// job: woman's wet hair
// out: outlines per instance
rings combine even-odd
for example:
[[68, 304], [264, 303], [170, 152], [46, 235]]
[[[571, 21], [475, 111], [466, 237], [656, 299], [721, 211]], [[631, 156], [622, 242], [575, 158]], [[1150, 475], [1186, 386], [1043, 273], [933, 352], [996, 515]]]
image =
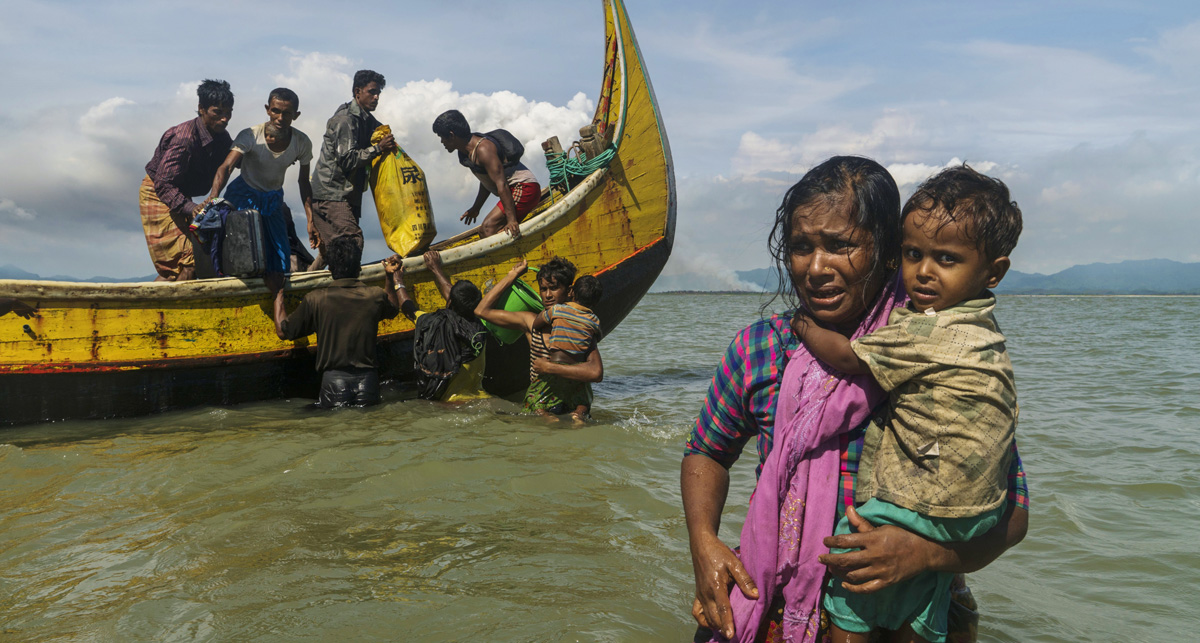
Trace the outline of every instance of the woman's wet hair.
[[573, 263], [566, 259], [558, 256], [555, 256], [549, 261], [541, 266], [538, 273], [538, 278], [539, 282], [543, 282], [555, 286], [571, 287], [574, 282], [577, 271]]
[[1009, 256], [1015, 248], [1022, 229], [1022, 216], [1019, 206], [1011, 198], [1007, 186], [1001, 181], [978, 172], [965, 164], [945, 169], [921, 184], [903, 208], [902, 221], [913, 212], [921, 211], [939, 217], [938, 226], [944, 226], [951, 222], [961, 222], [967, 239], [981, 249], [989, 260]]
[[234, 97], [228, 81], [207, 79], [200, 83], [197, 90], [199, 110], [205, 110], [214, 106], [232, 108], [234, 104]]
[[471, 138], [471, 131], [468, 122], [463, 114], [457, 110], [449, 110], [439, 115], [435, 120], [432, 126], [433, 131], [438, 137], [451, 136], [461, 139]]
[[357, 278], [361, 270], [361, 249], [352, 237], [338, 237], [325, 244], [322, 250], [328, 264], [332, 279]]
[[483, 297], [479, 289], [474, 283], [467, 280], [459, 280], [451, 287], [448, 303], [449, 308], [466, 319], [475, 319], [475, 310]]
[[764, 311], [777, 298], [781, 298], [791, 307], [797, 305], [795, 289], [790, 279], [789, 242], [792, 230], [792, 215], [798, 208], [811, 205], [822, 199], [849, 199], [849, 216], [852, 223], [872, 239], [873, 250], [867, 280], [895, 270], [900, 254], [901, 220], [899, 191], [894, 179], [884, 167], [872, 159], [855, 156], [835, 156], [814, 167], [788, 190], [778, 210], [768, 243], [770, 252], [780, 276], [778, 291], [763, 307]]

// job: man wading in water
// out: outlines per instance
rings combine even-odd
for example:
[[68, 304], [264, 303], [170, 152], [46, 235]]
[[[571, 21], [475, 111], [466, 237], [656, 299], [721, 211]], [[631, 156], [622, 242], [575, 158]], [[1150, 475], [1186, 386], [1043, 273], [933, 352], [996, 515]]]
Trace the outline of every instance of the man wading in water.
[[294, 340], [316, 333], [318, 341], [316, 367], [322, 374], [319, 405], [326, 408], [347, 405], [364, 406], [380, 402], [377, 368], [376, 340], [379, 321], [396, 317], [400, 312], [395, 285], [395, 275], [399, 268], [399, 263], [385, 263], [385, 284], [383, 289], [359, 282], [361, 249], [351, 237], [338, 237], [325, 245], [332, 281], [329, 286], [309, 292], [291, 315], [286, 314], [281, 273], [267, 275], [268, 286], [275, 292], [273, 316], [278, 337], [285, 340]]

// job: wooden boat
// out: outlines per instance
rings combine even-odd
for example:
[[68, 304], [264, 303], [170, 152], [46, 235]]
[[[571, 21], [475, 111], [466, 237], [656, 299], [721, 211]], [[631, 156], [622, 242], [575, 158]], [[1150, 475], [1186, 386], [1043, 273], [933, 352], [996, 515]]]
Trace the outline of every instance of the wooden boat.
[[[0, 318], [0, 425], [67, 419], [139, 415], [195, 405], [227, 404], [292, 395], [315, 396], [317, 378], [313, 366], [312, 338], [295, 342], [280, 341], [274, 333], [268, 292], [261, 280], [224, 279], [175, 283], [109, 284], [0, 280], [0, 297], [12, 297], [36, 308], [37, 317], [27, 320], [11, 315]], [[500, 279], [521, 255], [535, 266], [559, 254], [572, 260], [582, 274], [596, 274], [605, 291], [597, 312], [607, 333], [617, 326], [647, 291], [667, 261], [673, 242], [676, 212], [675, 185], [669, 146], [650, 82], [622, 0], [603, 0], [606, 28], [604, 76], [593, 124], [610, 137], [617, 150], [613, 160], [566, 191], [547, 190], [537, 211], [523, 222], [519, 241], [504, 233], [480, 240], [477, 228], [437, 244], [450, 277], [483, 285]], [[381, 376], [400, 380], [411, 373], [411, 323], [402, 316], [379, 325]], [[489, 343], [490, 388], [501, 394], [523, 389], [528, 380], [527, 348], [522, 341], [509, 347]], [[436, 309], [444, 305], [421, 258], [404, 259], [409, 290], [422, 309]], [[291, 309], [309, 291], [329, 284], [328, 272], [293, 274], [286, 288]], [[364, 265], [362, 280], [382, 285], [382, 266]]]

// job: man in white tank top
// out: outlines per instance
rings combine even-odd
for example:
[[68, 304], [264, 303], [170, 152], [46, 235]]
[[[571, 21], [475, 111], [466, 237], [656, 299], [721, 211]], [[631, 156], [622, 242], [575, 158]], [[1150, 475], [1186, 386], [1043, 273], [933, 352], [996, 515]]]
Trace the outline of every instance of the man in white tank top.
[[309, 165], [313, 157], [311, 140], [304, 133], [292, 127], [292, 122], [300, 115], [298, 96], [289, 88], [277, 88], [270, 93], [266, 109], [270, 121], [241, 131], [235, 140], [226, 159], [214, 177], [211, 198], [215, 198], [223, 190], [233, 169], [240, 166], [241, 174], [226, 189], [225, 198], [239, 209], [253, 207], [262, 214], [266, 249], [266, 272], [284, 274], [290, 265], [291, 246], [285, 217], [290, 217], [290, 211], [283, 202], [283, 187], [285, 171], [293, 164], [299, 164], [298, 188], [312, 232], [311, 219], [312, 188], [309, 178]]
[[480, 237], [488, 237], [505, 230], [517, 239], [521, 235], [519, 225], [523, 218], [536, 207], [540, 200], [541, 190], [534, 174], [516, 158], [509, 158], [492, 134], [502, 134], [512, 140], [512, 135], [500, 129], [488, 134], [472, 133], [464, 115], [456, 110], [450, 110], [438, 116], [433, 125], [433, 130], [448, 152], [457, 152], [460, 163], [469, 169], [481, 183], [475, 202], [459, 219], [470, 225], [474, 223], [489, 195], [496, 195], [500, 201], [484, 218], [480, 226]]

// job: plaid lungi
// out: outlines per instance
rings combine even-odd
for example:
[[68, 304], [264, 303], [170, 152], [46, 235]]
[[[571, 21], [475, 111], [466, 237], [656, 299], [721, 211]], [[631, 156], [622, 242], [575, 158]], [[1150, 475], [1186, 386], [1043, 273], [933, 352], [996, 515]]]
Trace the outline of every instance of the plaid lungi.
[[161, 278], [170, 281], [176, 281], [184, 268], [194, 268], [194, 259], [191, 241], [183, 232], [188, 223], [181, 215], [178, 221], [172, 216], [168, 207], [158, 198], [151, 180], [147, 175], [141, 184], [139, 192], [139, 207], [149, 253], [156, 270]]

